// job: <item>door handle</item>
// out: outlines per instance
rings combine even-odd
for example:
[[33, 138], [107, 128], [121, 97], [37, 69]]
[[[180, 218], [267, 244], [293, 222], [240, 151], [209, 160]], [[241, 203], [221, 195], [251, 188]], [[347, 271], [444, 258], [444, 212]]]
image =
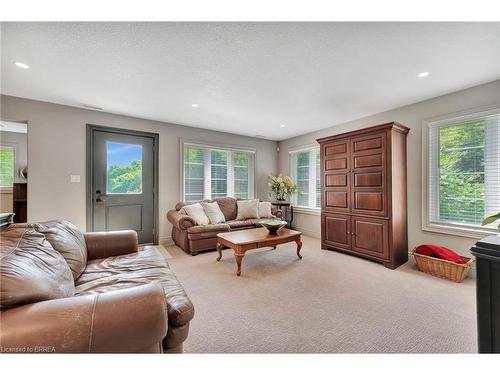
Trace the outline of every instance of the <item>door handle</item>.
[[101, 195], [99, 189], [96, 193], [100, 196], [96, 197], [95, 201], [99, 203], [107, 201], [106, 200], [106, 195], [102, 194]]

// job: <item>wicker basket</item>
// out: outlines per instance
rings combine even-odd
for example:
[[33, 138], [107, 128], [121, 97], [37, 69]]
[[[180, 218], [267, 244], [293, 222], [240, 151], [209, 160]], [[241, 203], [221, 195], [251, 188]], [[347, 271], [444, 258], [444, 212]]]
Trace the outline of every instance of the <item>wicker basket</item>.
[[420, 271], [442, 278], [450, 280], [459, 283], [463, 281], [467, 276], [471, 267], [475, 260], [474, 258], [460, 257], [464, 260], [465, 264], [459, 264], [449, 261], [415, 253], [415, 248], [412, 253], [414, 255], [417, 266]]

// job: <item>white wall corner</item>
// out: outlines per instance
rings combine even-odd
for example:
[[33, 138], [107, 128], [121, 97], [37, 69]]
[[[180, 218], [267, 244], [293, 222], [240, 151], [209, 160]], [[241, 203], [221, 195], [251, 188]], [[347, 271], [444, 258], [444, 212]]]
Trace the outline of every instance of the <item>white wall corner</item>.
[[166, 246], [170, 246], [175, 245], [175, 244], [171, 236], [167, 236], [165, 237], [160, 237], [159, 240], [159, 245]]

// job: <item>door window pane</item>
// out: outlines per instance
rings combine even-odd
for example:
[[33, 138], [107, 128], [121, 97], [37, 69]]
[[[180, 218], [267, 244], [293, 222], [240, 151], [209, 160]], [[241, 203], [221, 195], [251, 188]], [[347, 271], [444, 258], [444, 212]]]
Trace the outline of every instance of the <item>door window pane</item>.
[[14, 175], [15, 155], [14, 148], [7, 146], [1, 146], [0, 151], [0, 187], [7, 187], [12, 188], [14, 181]]
[[106, 142], [107, 152], [107, 194], [142, 194], [142, 145], [108, 142]]

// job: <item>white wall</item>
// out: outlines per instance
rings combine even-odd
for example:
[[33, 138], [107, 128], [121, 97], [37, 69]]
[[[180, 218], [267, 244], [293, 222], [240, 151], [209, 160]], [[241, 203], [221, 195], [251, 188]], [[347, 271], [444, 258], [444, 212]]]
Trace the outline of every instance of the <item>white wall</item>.
[[[419, 243], [434, 243], [449, 247], [456, 250], [462, 254], [467, 255], [470, 247], [475, 243], [476, 239], [422, 231], [422, 130], [422, 120], [438, 116], [489, 105], [500, 104], [500, 80], [417, 103], [330, 127], [326, 129], [279, 142], [279, 173], [290, 174], [288, 150], [305, 145], [315, 144], [317, 138], [341, 133], [370, 126], [393, 121], [397, 121], [410, 128], [407, 145], [408, 165], [408, 224], [409, 246], [410, 250]], [[296, 214], [294, 225], [305, 233], [320, 237], [320, 215]], [[392, 95], [389, 91], [386, 95]]]
[[[256, 148], [256, 187], [255, 194], [257, 198], [266, 199], [268, 194], [267, 176], [277, 172], [277, 143], [272, 141], [148, 120], [124, 116], [2, 95], [1, 100], [1, 118], [5, 120], [28, 121], [28, 153], [29, 173], [28, 196], [28, 221], [38, 221], [59, 218], [69, 220], [82, 229], [86, 229], [86, 123], [158, 133], [159, 137], [159, 220], [160, 243], [170, 239], [171, 226], [166, 219], [166, 212], [180, 200], [180, 163], [179, 138], [230, 145]], [[81, 183], [70, 183], [70, 174], [81, 174]]]

